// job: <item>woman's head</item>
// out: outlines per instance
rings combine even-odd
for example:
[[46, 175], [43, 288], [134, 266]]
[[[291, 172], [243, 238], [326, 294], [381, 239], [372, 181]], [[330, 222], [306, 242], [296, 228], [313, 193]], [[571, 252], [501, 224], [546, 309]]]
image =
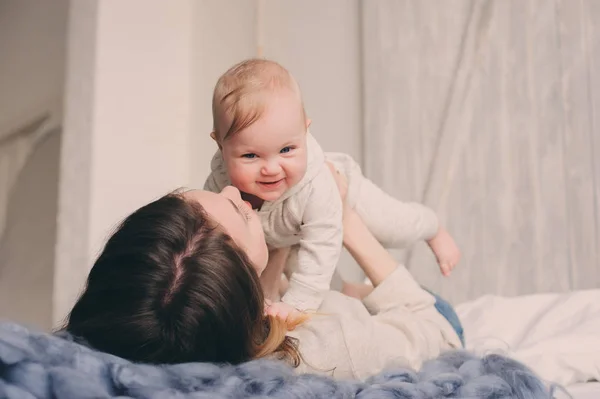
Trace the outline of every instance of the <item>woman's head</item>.
[[218, 194], [201, 190], [193, 190], [185, 193], [184, 198], [193, 203], [200, 204], [209, 217], [222, 228], [246, 254], [256, 272], [260, 275], [266, 266], [268, 258], [268, 252], [260, 219], [248, 203], [242, 200], [239, 190], [231, 186], [227, 186]]
[[[66, 328], [71, 333], [84, 339], [95, 348], [135, 361], [155, 363], [173, 363], [200, 361], [237, 363], [281, 350], [293, 355], [293, 346], [276, 320], [264, 318], [264, 300], [258, 276], [266, 264], [266, 248], [259, 223], [241, 216], [243, 203], [233, 188], [220, 194], [193, 191], [183, 194], [170, 194], [141, 208], [125, 219], [106, 244], [90, 272], [85, 290], [70, 313]], [[252, 245], [263, 246], [258, 249], [246, 248]]]

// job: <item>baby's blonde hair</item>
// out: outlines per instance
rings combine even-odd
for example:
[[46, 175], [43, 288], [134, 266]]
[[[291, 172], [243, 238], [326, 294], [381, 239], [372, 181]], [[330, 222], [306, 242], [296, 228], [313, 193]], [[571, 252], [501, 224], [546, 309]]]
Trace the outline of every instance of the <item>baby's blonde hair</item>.
[[[273, 61], [262, 59], [248, 59], [233, 66], [220, 77], [214, 89], [212, 104], [214, 133], [217, 140], [223, 141], [257, 121], [265, 110], [268, 96], [280, 90], [290, 90], [297, 95], [304, 115], [304, 110], [299, 86], [289, 71], [279, 64]], [[229, 122], [223, 126], [224, 121]]]

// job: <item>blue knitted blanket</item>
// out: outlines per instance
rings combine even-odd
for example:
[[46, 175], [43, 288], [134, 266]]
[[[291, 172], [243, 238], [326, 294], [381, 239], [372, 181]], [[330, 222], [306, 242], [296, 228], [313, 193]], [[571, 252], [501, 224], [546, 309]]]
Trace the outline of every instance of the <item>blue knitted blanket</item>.
[[286, 398], [369, 398], [424, 399], [435, 398], [506, 399], [510, 398], [527, 399], [552, 397], [545, 385], [524, 365], [500, 355], [476, 356], [465, 351], [450, 352], [426, 363], [419, 372], [408, 369], [392, 369], [381, 373], [364, 382], [352, 381], [341, 381], [314, 375], [295, 375], [292, 369], [279, 362], [259, 360], [236, 366], [201, 363], [157, 366], [130, 363], [123, 359], [90, 349], [73, 341], [66, 333], [59, 336], [34, 331], [13, 323], [0, 323], [0, 398], [17, 399], [42, 398], [184, 398]]

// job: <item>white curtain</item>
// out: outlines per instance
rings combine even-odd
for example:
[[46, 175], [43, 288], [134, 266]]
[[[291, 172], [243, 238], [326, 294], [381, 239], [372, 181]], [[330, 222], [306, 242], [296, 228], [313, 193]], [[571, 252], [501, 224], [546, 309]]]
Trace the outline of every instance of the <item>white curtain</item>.
[[365, 172], [386, 190], [401, 199], [422, 201], [436, 210], [461, 247], [464, 258], [451, 279], [441, 278], [432, 255], [423, 244], [401, 254], [418, 280], [457, 303], [488, 293], [510, 295], [600, 287], [600, 162], [596, 158], [600, 152], [600, 2], [593, 0], [461, 0], [449, 2], [433, 0], [383, 0], [362, 2], [364, 96], [365, 118]]
[[49, 128], [48, 124], [52, 119], [49, 112], [45, 112], [38, 115], [34, 115], [28, 120], [19, 126], [8, 128], [0, 132], [0, 241], [5, 228], [9, 197], [21, 170], [25, 164], [29, 155], [34, 148], [36, 144], [47, 132]]
[[6, 318], [48, 330], [52, 324], [52, 300], [57, 211], [60, 140], [61, 135], [56, 116], [51, 113], [46, 112], [32, 118], [19, 128], [8, 130], [0, 139], [0, 316]]

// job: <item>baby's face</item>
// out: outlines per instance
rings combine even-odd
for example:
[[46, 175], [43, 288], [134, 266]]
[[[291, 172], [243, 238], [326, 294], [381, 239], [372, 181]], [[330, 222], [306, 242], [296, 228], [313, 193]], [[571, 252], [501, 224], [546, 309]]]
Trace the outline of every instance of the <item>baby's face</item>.
[[261, 118], [222, 143], [222, 151], [230, 179], [233, 185], [243, 192], [254, 195], [266, 201], [274, 201], [281, 197], [287, 190], [299, 182], [303, 177], [306, 171], [307, 161], [306, 138], [307, 123], [304, 116], [301, 103], [295, 95], [286, 91], [273, 96], [269, 101]]

